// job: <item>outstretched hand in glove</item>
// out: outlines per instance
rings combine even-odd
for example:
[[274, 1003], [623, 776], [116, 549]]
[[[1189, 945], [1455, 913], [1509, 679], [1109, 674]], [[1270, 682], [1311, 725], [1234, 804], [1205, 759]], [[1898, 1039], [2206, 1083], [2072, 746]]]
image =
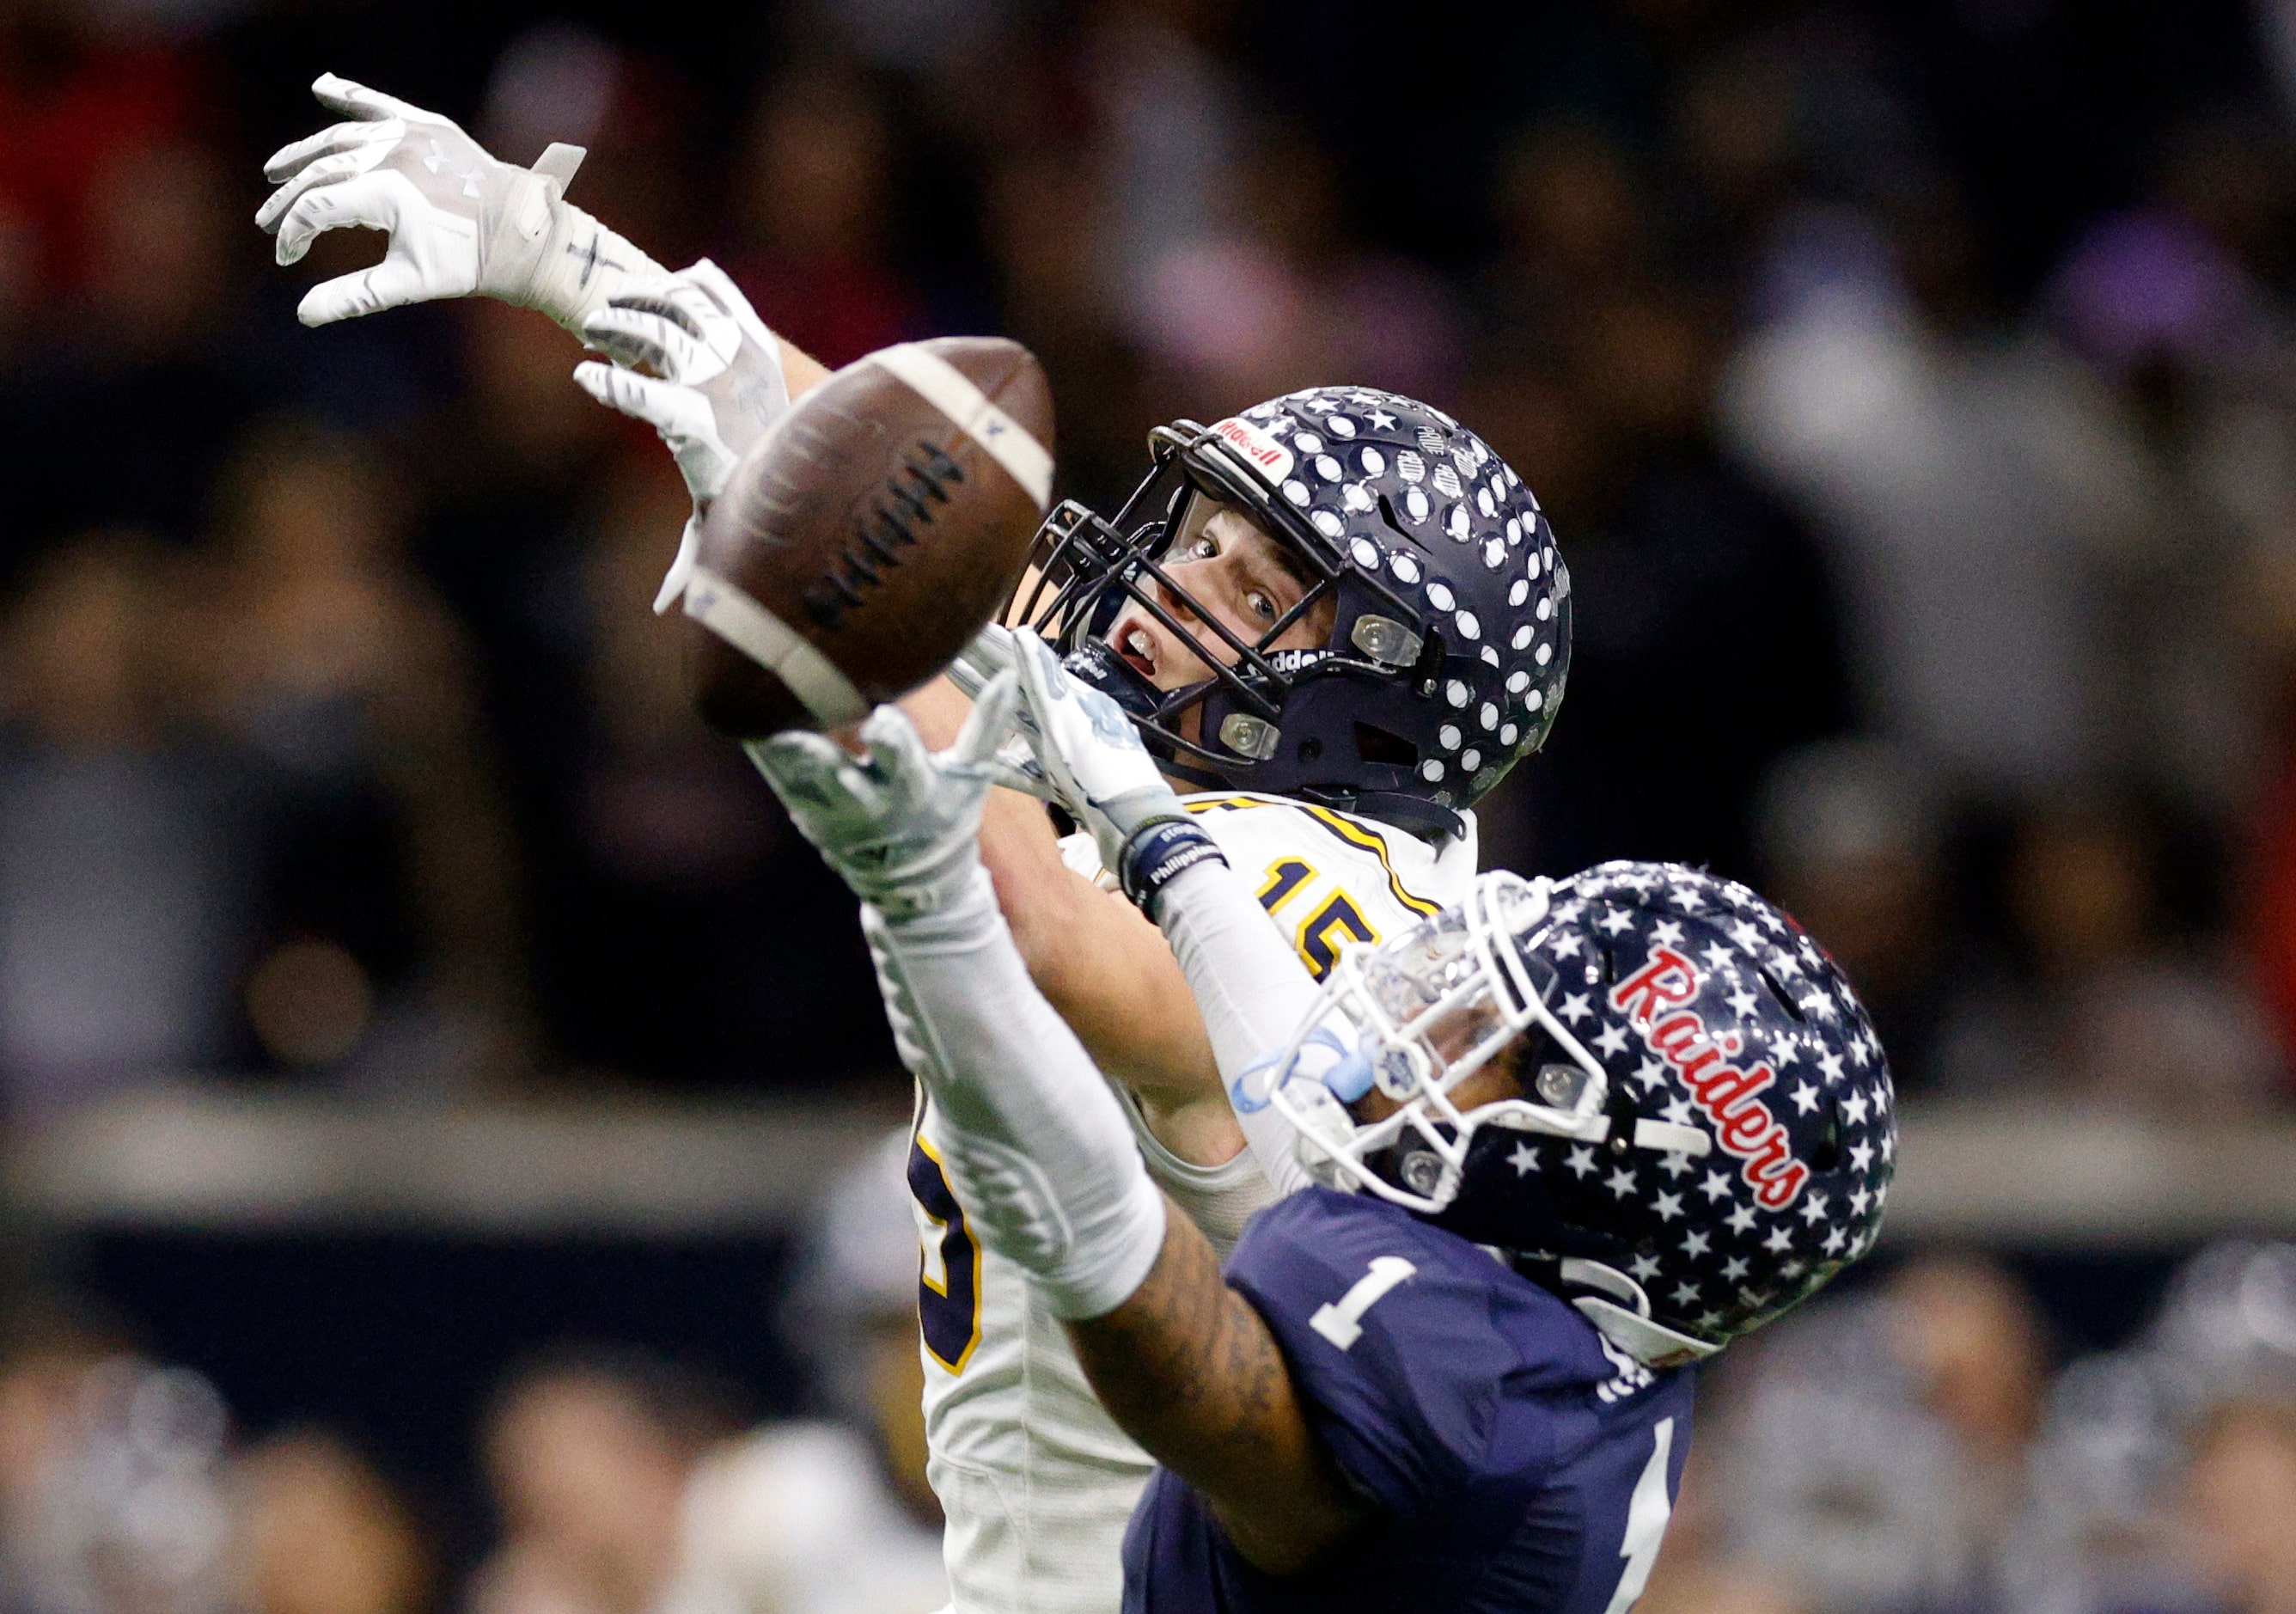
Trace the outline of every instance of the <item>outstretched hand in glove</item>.
[[880, 706], [859, 727], [857, 757], [824, 735], [798, 730], [749, 743], [744, 747], [804, 836], [858, 896], [891, 921], [937, 912], [956, 899], [979, 869], [978, 834], [987, 793], [997, 779], [993, 757], [1007, 735], [1019, 698], [1018, 680], [1008, 672], [985, 688], [952, 748], [930, 753], [909, 718], [895, 706]]
[[445, 117], [329, 73], [314, 81], [314, 97], [345, 120], [282, 149], [266, 162], [266, 177], [278, 187], [256, 215], [258, 226], [277, 236], [275, 256], [283, 266], [300, 261], [315, 236], [334, 228], [362, 227], [387, 232], [390, 245], [381, 264], [315, 286], [299, 306], [299, 318], [312, 327], [411, 303], [480, 294], [540, 310], [578, 334], [584, 319], [630, 278], [659, 278], [666, 270], [562, 197], [584, 154], [580, 147], [553, 143], [531, 169], [500, 160]]
[[780, 343], [733, 282], [706, 258], [674, 274], [631, 284], [585, 319], [580, 333], [588, 346], [607, 355], [613, 363], [585, 362], [573, 372], [576, 381], [602, 404], [653, 426], [673, 454], [693, 501], [693, 513], [653, 606], [661, 613], [681, 598], [695, 561], [700, 524], [736, 464], [788, 411], [791, 401]]
[[1054, 649], [1031, 629], [1022, 627], [1009, 634], [1009, 652], [1021, 697], [1018, 725], [1053, 797], [1096, 840], [1104, 868], [1122, 874], [1126, 848], [1152, 823], [1187, 821], [1188, 815], [1132, 722], [1112, 698], [1069, 675]]

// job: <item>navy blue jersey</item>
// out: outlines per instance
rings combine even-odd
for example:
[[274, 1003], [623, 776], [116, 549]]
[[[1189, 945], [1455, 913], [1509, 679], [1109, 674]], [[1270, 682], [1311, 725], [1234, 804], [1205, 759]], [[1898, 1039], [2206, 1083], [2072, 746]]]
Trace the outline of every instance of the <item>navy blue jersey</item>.
[[1318, 1434], [1377, 1516], [1303, 1573], [1278, 1578], [1259, 1573], [1238, 1555], [1193, 1487], [1160, 1468], [1136, 1512], [1125, 1543], [1126, 1614], [1625, 1614], [1646, 1581], [1678, 1486], [1690, 1432], [1693, 1372], [1644, 1369], [1614, 1348], [1574, 1308], [1467, 1241], [1381, 1200], [1313, 1188], [1266, 1209], [1250, 1225], [1229, 1265], [1228, 1278], [1268, 1322]]

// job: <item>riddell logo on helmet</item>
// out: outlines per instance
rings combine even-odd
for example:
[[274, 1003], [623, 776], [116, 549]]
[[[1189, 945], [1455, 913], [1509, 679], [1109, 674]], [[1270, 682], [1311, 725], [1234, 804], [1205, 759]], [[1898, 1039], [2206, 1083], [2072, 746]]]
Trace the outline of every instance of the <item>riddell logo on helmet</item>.
[[1744, 1070], [1726, 1061], [1742, 1049], [1742, 1041], [1734, 1031], [1711, 1037], [1700, 1014], [1685, 1006], [1698, 995], [1702, 979], [1688, 957], [1661, 946], [1652, 951], [1645, 966], [1614, 987], [1610, 1002], [1628, 1015], [1649, 1049], [1679, 1073], [1697, 1106], [1711, 1123], [1720, 1147], [1742, 1162], [1741, 1174], [1764, 1208], [1780, 1211], [1792, 1203], [1808, 1180], [1808, 1167], [1793, 1159], [1787, 1132], [1758, 1097], [1776, 1080], [1766, 1063]]
[[1272, 487], [1279, 484], [1289, 475], [1296, 461], [1292, 453], [1266, 430], [1237, 417], [1228, 417], [1216, 423], [1211, 430]]

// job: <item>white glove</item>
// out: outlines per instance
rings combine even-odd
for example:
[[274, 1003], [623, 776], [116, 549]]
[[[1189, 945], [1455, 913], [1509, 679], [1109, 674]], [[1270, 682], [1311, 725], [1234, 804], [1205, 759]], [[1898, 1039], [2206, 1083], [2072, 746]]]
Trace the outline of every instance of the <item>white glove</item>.
[[[977, 699], [983, 688], [999, 674], [1017, 666], [1013, 631], [998, 622], [990, 622], [961, 651], [946, 675], [967, 697]], [[1024, 725], [1034, 727], [1024, 709], [1021, 715]]]
[[[951, 663], [945, 675], [961, 692], [976, 700], [983, 689], [999, 675], [1014, 669], [1017, 664], [1013, 631], [996, 621], [985, 626]], [[1024, 705], [1014, 712], [1014, 731], [999, 750], [993, 763], [996, 784], [1046, 800], [1056, 799], [1056, 793], [1035, 754], [1035, 720]]]
[[988, 791], [995, 781], [990, 759], [1008, 733], [1018, 695], [1016, 678], [1008, 673], [985, 689], [951, 749], [930, 754], [911, 722], [896, 706], [879, 706], [859, 728], [865, 752], [857, 758], [825, 736], [800, 730], [747, 743], [744, 748], [807, 838], [862, 899], [895, 922], [938, 911], [960, 897], [978, 863], [978, 829]]
[[1125, 849], [1140, 830], [1160, 821], [1187, 822], [1189, 815], [1142, 741], [1132, 721], [1110, 696], [1068, 676], [1054, 651], [1034, 630], [1023, 627], [1010, 634], [1011, 651], [1021, 696], [1021, 728], [1055, 799], [1095, 837], [1105, 868], [1123, 876]]
[[300, 260], [316, 235], [340, 227], [367, 227], [389, 233], [390, 248], [381, 265], [315, 286], [299, 305], [299, 318], [312, 327], [414, 302], [481, 294], [540, 310], [578, 334], [583, 320], [631, 278], [659, 278], [667, 271], [562, 196], [584, 155], [581, 147], [553, 143], [531, 170], [498, 160], [450, 120], [332, 74], [321, 74], [312, 89], [321, 104], [349, 119], [283, 148], [265, 164], [266, 177], [278, 186], [257, 214], [258, 226], [276, 235], [275, 258], [283, 266]]
[[575, 368], [574, 379], [600, 403], [653, 426], [673, 454], [693, 501], [694, 512], [653, 606], [660, 614], [682, 597], [695, 561], [701, 521], [738, 462], [789, 410], [791, 401], [778, 341], [731, 280], [706, 258], [671, 276], [627, 286], [584, 321], [580, 333], [586, 344], [606, 354], [614, 363], [586, 362]]

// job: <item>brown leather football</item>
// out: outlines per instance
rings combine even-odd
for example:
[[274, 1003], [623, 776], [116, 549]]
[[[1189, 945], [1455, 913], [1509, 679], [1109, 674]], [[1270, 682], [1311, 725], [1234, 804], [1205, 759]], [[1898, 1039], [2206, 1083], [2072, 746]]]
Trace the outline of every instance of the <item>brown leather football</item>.
[[738, 739], [846, 725], [938, 675], [1003, 604], [1018, 579], [1050, 493], [1054, 407], [1042, 366], [1024, 347], [999, 338], [945, 338], [873, 353], [816, 385], [738, 465], [705, 519], [695, 572], [685, 594], [691, 670], [698, 709], [712, 727]]

